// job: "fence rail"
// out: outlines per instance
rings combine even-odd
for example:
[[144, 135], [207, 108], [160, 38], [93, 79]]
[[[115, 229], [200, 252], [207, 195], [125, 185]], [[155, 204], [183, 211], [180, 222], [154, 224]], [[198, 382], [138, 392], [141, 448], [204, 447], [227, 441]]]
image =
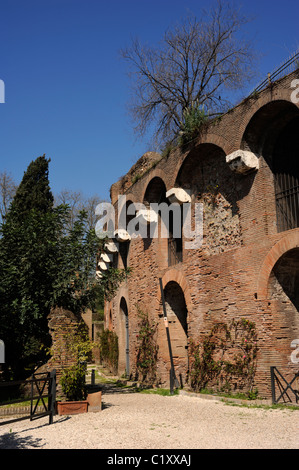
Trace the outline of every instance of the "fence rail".
[[[271, 366], [270, 370], [271, 376], [272, 401], [273, 404], [278, 404], [281, 399], [284, 403], [288, 403], [290, 404], [295, 403], [292, 399], [292, 393], [295, 398], [295, 402], [297, 405], [299, 402], [299, 388], [297, 383], [297, 388], [293, 385], [299, 377], [299, 372], [295, 372], [294, 376], [290, 382], [287, 381], [275, 366]], [[278, 390], [278, 394], [276, 394], [276, 390]]]
[[265, 88], [271, 83], [276, 80], [294, 71], [298, 68], [299, 68], [299, 51], [297, 51], [291, 55], [284, 63], [273, 72], [268, 74], [267, 78], [260, 83], [257, 87], [255, 87], [251, 94], [249, 96], [259, 92]]
[[[30, 395], [28, 398], [30, 401], [30, 410], [28, 415], [7, 420], [0, 420], [0, 426], [3, 425], [27, 419], [33, 420], [48, 416], [49, 416], [49, 424], [53, 424], [53, 417], [56, 413], [56, 371], [54, 370], [47, 373], [41, 373], [33, 374], [31, 378], [23, 381], [0, 382], [0, 390], [9, 387], [14, 387], [22, 385], [30, 385]], [[26, 398], [18, 398], [20, 399], [11, 400], [1, 403], [0, 407], [2, 406], [25, 402]], [[41, 405], [39, 406], [40, 401]]]

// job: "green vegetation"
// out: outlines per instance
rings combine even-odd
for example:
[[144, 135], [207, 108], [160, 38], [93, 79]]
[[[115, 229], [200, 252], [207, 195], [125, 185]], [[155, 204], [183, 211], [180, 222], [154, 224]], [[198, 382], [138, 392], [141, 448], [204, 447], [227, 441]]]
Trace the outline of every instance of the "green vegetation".
[[154, 394], [164, 396], [169, 396], [177, 395], [179, 394], [179, 390], [177, 389], [174, 390], [172, 395], [169, 389], [158, 388], [156, 389], [143, 389], [141, 388], [136, 390], [140, 392], [140, 393], [149, 394]]
[[74, 401], [85, 400], [86, 396], [85, 376], [86, 370], [84, 366], [80, 364], [75, 365], [65, 369], [63, 369], [62, 376], [60, 380], [61, 385], [63, 394], [66, 396], [67, 400]]
[[137, 337], [138, 341], [136, 361], [136, 366], [138, 378], [143, 383], [153, 384], [156, 379], [156, 370], [158, 349], [155, 336], [156, 336], [157, 324], [151, 324], [147, 312], [143, 312], [137, 304], [136, 307], [138, 312], [139, 324], [139, 331]]
[[181, 124], [182, 131], [181, 129], [179, 136], [178, 141], [179, 146], [183, 147], [193, 140], [197, 136], [202, 125], [207, 122], [209, 117], [204, 111], [204, 107], [200, 105], [198, 101], [191, 104], [190, 107], [185, 109], [183, 113], [183, 121]]
[[118, 357], [119, 353], [118, 344], [118, 336], [112, 331], [108, 329], [104, 329], [99, 336], [100, 350], [100, 354], [102, 363], [107, 367], [114, 373], [117, 373], [118, 365]]
[[202, 340], [197, 344], [193, 341], [190, 342], [190, 355], [192, 359], [190, 366], [190, 379], [192, 388], [197, 391], [210, 387], [220, 392], [231, 392], [235, 390], [245, 390], [247, 397], [251, 395], [255, 397], [257, 392], [253, 390], [253, 382], [256, 369], [257, 353], [258, 349], [257, 344], [257, 336], [255, 324], [246, 319], [241, 319], [237, 321], [233, 320], [229, 325], [221, 322], [215, 324], [210, 333], [204, 336]]
[[61, 358], [67, 363], [73, 362], [73, 365], [63, 368], [62, 375], [60, 381], [62, 387], [62, 391], [67, 400], [71, 400], [76, 401], [86, 399], [86, 388], [85, 384], [86, 364], [90, 358], [92, 350], [96, 344], [89, 339], [87, 327], [83, 321], [65, 331], [62, 328], [61, 335], [61, 350], [56, 344], [56, 353], [57, 355], [61, 354]]
[[47, 318], [52, 308], [61, 307], [70, 310], [76, 315], [88, 308], [92, 308], [103, 292], [103, 288], [95, 278], [95, 265], [96, 255], [102, 242], [86, 224], [86, 212], [80, 212], [71, 229], [66, 229], [69, 212], [68, 206], [62, 205], [54, 208], [54, 200], [49, 186], [48, 171], [49, 160], [43, 156], [30, 163], [0, 228], [0, 296], [1, 310], [0, 337], [5, 341], [6, 361], [4, 365], [4, 375], [6, 379], [16, 380], [28, 377], [38, 362], [46, 362], [51, 342], [48, 326]]

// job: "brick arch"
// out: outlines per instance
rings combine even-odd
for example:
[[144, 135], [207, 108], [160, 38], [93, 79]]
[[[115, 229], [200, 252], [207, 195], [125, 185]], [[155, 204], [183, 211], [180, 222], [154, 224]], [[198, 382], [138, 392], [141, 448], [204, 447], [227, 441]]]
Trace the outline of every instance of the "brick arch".
[[174, 172], [174, 184], [176, 183], [181, 170], [183, 166], [187, 161], [187, 159], [192, 157], [195, 153], [200, 151], [200, 148], [205, 149], [210, 145], [212, 149], [212, 147], [223, 152], [225, 156], [226, 153], [224, 147], [228, 150], [228, 142], [222, 137], [218, 136], [214, 134], [208, 134], [201, 139], [200, 143], [193, 148], [189, 152], [185, 154], [184, 158], [176, 165]]
[[[288, 103], [299, 108], [299, 104], [296, 104], [291, 101], [291, 94], [294, 89], [288, 88], [278, 88], [273, 91], [269, 90], [264, 92], [256, 99], [252, 98], [253, 102], [249, 101], [248, 111], [244, 113], [240, 122], [238, 130], [239, 131], [234, 144], [235, 150], [240, 149], [242, 146], [245, 132], [251, 121], [258, 111], [268, 104], [276, 102], [283, 101]], [[245, 110], [245, 106], [242, 108]]]
[[200, 144], [204, 143], [207, 144], [213, 144], [219, 147], [223, 150], [225, 154], [228, 154], [233, 150], [232, 143], [228, 140], [222, 135], [215, 134], [211, 132], [208, 130], [206, 134], [205, 134], [201, 137]]
[[[192, 302], [191, 298], [190, 291], [187, 281], [183, 273], [176, 269], [174, 268], [167, 271], [162, 278], [162, 282], [163, 290], [169, 282], [176, 282], [180, 287], [181, 288], [184, 295], [187, 308], [188, 312], [190, 312], [192, 308]], [[158, 304], [161, 304], [161, 297], [160, 284], [159, 287], [157, 295]]]
[[141, 196], [139, 202], [143, 202], [147, 188], [151, 181], [152, 180], [157, 177], [158, 178], [160, 178], [163, 182], [165, 186], [166, 190], [170, 188], [167, 188], [167, 177], [165, 173], [162, 169], [156, 168], [154, 169], [153, 169], [148, 173], [144, 179], [141, 192]]
[[257, 284], [257, 291], [258, 299], [266, 299], [268, 296], [268, 289], [269, 279], [274, 266], [279, 259], [287, 252], [292, 249], [299, 247], [299, 230], [297, 229], [289, 233], [278, 242], [274, 245], [264, 260], [261, 268], [259, 274]]

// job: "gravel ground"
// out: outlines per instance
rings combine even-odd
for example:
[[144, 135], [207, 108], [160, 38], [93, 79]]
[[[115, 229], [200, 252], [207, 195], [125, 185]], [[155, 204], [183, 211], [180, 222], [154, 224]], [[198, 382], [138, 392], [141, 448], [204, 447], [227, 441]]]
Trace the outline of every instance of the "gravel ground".
[[55, 416], [53, 425], [48, 425], [48, 418], [42, 418], [32, 422], [28, 420], [0, 426], [0, 449], [178, 449], [299, 449], [299, 412], [290, 410], [251, 408], [227, 405], [221, 401], [180, 395], [165, 397], [153, 394], [129, 393], [110, 393], [102, 396], [103, 408], [100, 412], [69, 416]]

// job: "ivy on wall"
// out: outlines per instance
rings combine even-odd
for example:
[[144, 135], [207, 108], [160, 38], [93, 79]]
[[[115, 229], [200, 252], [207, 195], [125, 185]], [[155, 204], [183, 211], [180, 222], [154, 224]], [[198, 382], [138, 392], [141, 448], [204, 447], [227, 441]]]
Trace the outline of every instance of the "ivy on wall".
[[108, 329], [104, 329], [99, 335], [100, 349], [100, 355], [102, 364], [109, 368], [113, 373], [117, 374], [118, 366], [118, 357], [119, 353], [118, 342], [118, 337], [116, 333]]
[[151, 324], [147, 312], [143, 312], [138, 305], [136, 305], [139, 321], [139, 330], [137, 337], [138, 342], [137, 347], [136, 365], [137, 379], [141, 381], [141, 383], [145, 383], [149, 385], [153, 385], [157, 378], [157, 362], [158, 348], [156, 338], [157, 324]]
[[209, 333], [203, 337], [202, 341], [195, 343], [192, 339], [190, 342], [190, 385], [196, 392], [209, 387], [221, 392], [241, 391], [252, 392], [256, 367], [258, 346], [257, 348], [257, 335], [255, 323], [245, 319], [236, 320], [232, 320], [230, 324], [220, 322], [215, 324]]

